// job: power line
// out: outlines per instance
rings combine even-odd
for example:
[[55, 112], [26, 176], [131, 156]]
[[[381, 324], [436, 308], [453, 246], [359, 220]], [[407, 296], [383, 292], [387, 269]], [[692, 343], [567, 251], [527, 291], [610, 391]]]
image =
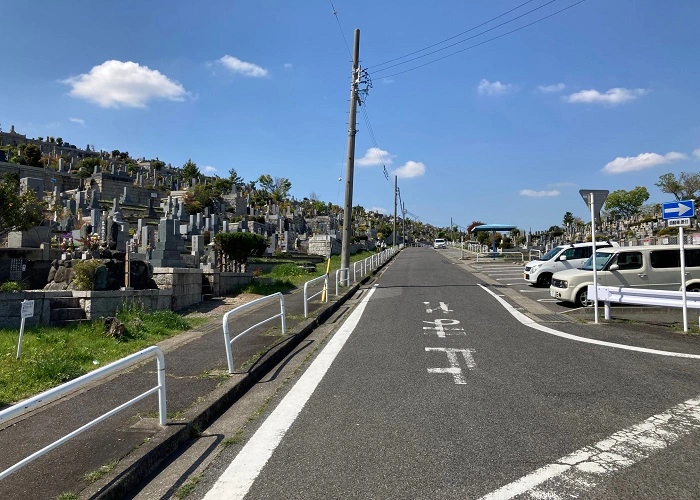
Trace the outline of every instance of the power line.
[[375, 65], [368, 68], [369, 69], [375, 68], [378, 66], [382, 66], [411, 56], [442, 44], [461, 36], [487, 24], [508, 14], [535, 0], [527, 0], [527, 1], [508, 11], [480, 24], [468, 29], [465, 31], [441, 41], [405, 55]]
[[352, 54], [348, 43], [343, 30], [336, 10], [332, 0], [330, 0], [330, 3], [332, 7], [334, 16], [335, 16], [338, 25], [347, 50], [349, 55], [351, 55]]
[[375, 71], [378, 72], [382, 72], [394, 67], [402, 65], [437, 53], [448, 49], [478, 37], [489, 32], [515, 21], [549, 5], [558, 0], [550, 0], [550, 1], [523, 14], [485, 30], [472, 36], [433, 51], [386, 67]]
[[381, 76], [381, 78], [390, 78], [412, 71], [416, 70], [455, 55], [465, 51], [485, 44], [521, 30], [536, 24], [576, 6], [586, 1], [587, 0], [579, 0], [579, 1], [560, 10], [520, 27], [481, 42], [459, 50], [452, 53], [425, 63], [406, 70], [388, 75]]

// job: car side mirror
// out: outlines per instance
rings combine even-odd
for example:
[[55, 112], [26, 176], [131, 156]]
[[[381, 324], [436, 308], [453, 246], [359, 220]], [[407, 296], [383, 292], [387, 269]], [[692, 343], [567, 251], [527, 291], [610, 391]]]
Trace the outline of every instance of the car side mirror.
[[612, 264], [609, 268], [608, 270], [611, 271], [615, 271], [619, 270], [619, 265], [617, 264]]

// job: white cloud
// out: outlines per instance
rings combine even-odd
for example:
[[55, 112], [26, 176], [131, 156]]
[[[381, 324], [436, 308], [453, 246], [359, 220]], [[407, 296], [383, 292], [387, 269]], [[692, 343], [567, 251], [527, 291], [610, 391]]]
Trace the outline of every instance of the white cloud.
[[563, 91], [566, 87], [566, 85], [562, 83], [556, 83], [558, 84], [546, 85], [539, 85], [537, 88], [539, 92], [544, 93], [554, 93]]
[[496, 95], [505, 94], [516, 90], [515, 86], [511, 84], [504, 84], [499, 81], [491, 82], [485, 79], [482, 79], [477, 87], [478, 94], [483, 95]]
[[214, 173], [218, 170], [215, 167], [211, 166], [204, 166], [203, 168], [204, 172], [209, 173]]
[[290, 69], [293, 68], [293, 64], [291, 63], [286, 63], [282, 66], [286, 69]]
[[556, 190], [545, 190], [537, 191], [528, 189], [524, 189], [519, 192], [520, 196], [533, 197], [555, 197], [560, 195], [560, 191]]
[[70, 117], [69, 120], [69, 121], [80, 124], [80, 125], [85, 126], [85, 122], [83, 119]]
[[234, 73], [238, 73], [244, 76], [255, 77], [265, 77], [269, 76], [269, 71], [255, 64], [243, 61], [235, 57], [229, 55], [225, 55], [217, 61]]
[[389, 211], [387, 209], [380, 207], [373, 207], [367, 210], [369, 212], [375, 212], [384, 215], [388, 215]]
[[563, 98], [570, 103], [599, 103], [608, 104], [613, 106], [633, 100], [649, 92], [645, 89], [640, 89], [613, 88], [604, 93], [602, 93], [594, 89], [579, 91]]
[[696, 148], [692, 153], [694, 157], [699, 158], [700, 158], [700, 148]]
[[359, 166], [374, 166], [391, 164], [395, 155], [391, 155], [386, 151], [380, 149], [375, 147], [368, 149], [363, 158], [357, 159], [355, 163]]
[[122, 106], [143, 108], [150, 99], [167, 99], [173, 101], [182, 101], [188, 94], [182, 85], [169, 79], [158, 71], [149, 69], [134, 62], [123, 62], [115, 60], [109, 60], [91, 69], [88, 73], [66, 79], [62, 82], [72, 86], [69, 95], [87, 100], [96, 103], [102, 107], [117, 107]]
[[604, 166], [603, 171], [609, 174], [616, 174], [643, 170], [674, 161], [688, 158], [686, 154], [675, 152], [670, 152], [664, 155], [654, 153], [643, 153], [635, 157], [618, 157]]
[[398, 176], [400, 178], [410, 178], [422, 176], [425, 174], [425, 165], [421, 162], [408, 161], [402, 166], [392, 171], [392, 175]]

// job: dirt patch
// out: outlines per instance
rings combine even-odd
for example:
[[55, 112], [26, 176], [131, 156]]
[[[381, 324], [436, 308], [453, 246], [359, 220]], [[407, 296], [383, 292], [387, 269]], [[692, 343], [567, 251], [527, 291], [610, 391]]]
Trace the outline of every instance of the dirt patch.
[[232, 297], [217, 297], [211, 300], [199, 303], [179, 311], [182, 314], [188, 317], [199, 318], [203, 317], [208, 318], [222, 317], [227, 312], [239, 306], [261, 297], [262, 295], [247, 293], [242, 293]]

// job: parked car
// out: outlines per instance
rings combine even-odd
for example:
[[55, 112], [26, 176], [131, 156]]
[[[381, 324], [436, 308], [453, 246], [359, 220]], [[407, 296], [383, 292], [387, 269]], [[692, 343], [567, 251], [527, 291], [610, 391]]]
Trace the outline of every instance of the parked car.
[[588, 305], [587, 286], [593, 284], [593, 265], [594, 259], [597, 272], [598, 284], [602, 286], [616, 286], [628, 288], [642, 288], [680, 291], [684, 286], [687, 292], [700, 292], [700, 245], [685, 245], [685, 277], [681, 283], [680, 258], [680, 245], [648, 245], [646, 246], [616, 247], [604, 248], [596, 251], [595, 259], [589, 258], [581, 268], [557, 272], [551, 277], [550, 296], [563, 301], [574, 303], [580, 306]]
[[435, 249], [446, 248], [446, 240], [442, 238], [438, 238], [434, 240], [434, 244], [433, 246]]
[[[552, 276], [555, 272], [562, 271], [568, 269], [575, 269], [583, 265], [592, 254], [592, 242], [584, 242], [562, 245], [555, 247], [537, 259], [529, 262], [525, 265], [524, 272], [524, 279], [529, 282], [538, 286], [545, 287], [549, 287]], [[596, 241], [596, 248], [600, 248], [618, 246], [616, 242], [604, 241], [606, 242]]]

